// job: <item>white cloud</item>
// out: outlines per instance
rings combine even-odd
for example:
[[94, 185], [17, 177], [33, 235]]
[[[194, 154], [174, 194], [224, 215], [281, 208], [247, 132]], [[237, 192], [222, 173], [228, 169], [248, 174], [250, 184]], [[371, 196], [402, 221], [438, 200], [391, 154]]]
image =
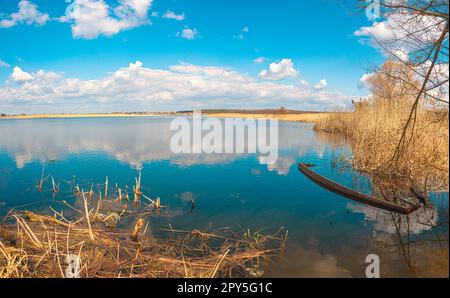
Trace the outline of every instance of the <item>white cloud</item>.
[[404, 49], [399, 48], [397, 49], [393, 49], [391, 54], [399, 60], [403, 62], [407, 62], [409, 61], [408, 52]]
[[294, 77], [298, 75], [298, 71], [294, 68], [294, 65], [291, 59], [283, 59], [278, 63], [271, 63], [268, 70], [264, 70], [260, 72], [259, 76], [264, 79], [273, 80], [281, 80], [290, 77]]
[[[430, 80], [427, 85], [427, 89], [426, 94], [434, 97], [439, 98], [448, 102], [449, 100], [449, 62], [445, 63], [436, 63], [430, 76]], [[414, 68], [416, 74], [415, 76], [417, 80], [421, 80], [426, 74], [429, 70], [432, 62], [427, 60], [425, 63]]]
[[7, 28], [12, 27], [16, 25], [24, 23], [28, 25], [34, 24], [38, 26], [44, 25], [50, 18], [47, 13], [41, 13], [38, 9], [37, 5], [29, 1], [25, 0], [21, 0], [18, 5], [18, 12], [13, 13], [7, 18], [0, 20], [0, 28]]
[[245, 26], [247, 27], [244, 27], [238, 35], [233, 36], [233, 38], [242, 40], [245, 39], [246, 34], [249, 32], [249, 27]]
[[287, 157], [282, 156], [278, 157], [277, 162], [272, 164], [267, 165], [267, 166], [268, 171], [275, 171], [280, 175], [288, 175], [290, 171], [292, 166], [296, 161], [293, 157]]
[[4, 67], [5, 68], [9, 68], [10, 66], [11, 65], [6, 62], [0, 59], [0, 68]]
[[[373, 230], [390, 234], [395, 234], [399, 233], [403, 235], [417, 235], [430, 230], [438, 224], [439, 215], [437, 210], [433, 208], [421, 208], [407, 217], [407, 220], [402, 221], [392, 217], [392, 213], [365, 205], [349, 203], [347, 207], [351, 212], [364, 214], [365, 220], [373, 223]], [[398, 215], [399, 218], [406, 219], [406, 216]]]
[[265, 62], [266, 58], [264, 57], [259, 57], [255, 59], [252, 61], [256, 64], [261, 64]]
[[317, 84], [313, 87], [317, 90], [321, 90], [327, 87], [328, 84], [326, 80], [325, 79], [321, 79], [318, 84]]
[[309, 86], [310, 83], [306, 80], [303, 79], [299, 81], [299, 83], [301, 86], [305, 86], [303, 87]]
[[185, 19], [185, 13], [177, 14], [169, 10], [161, 17], [168, 19], [171, 19], [179, 21], [181, 21]]
[[445, 20], [438, 17], [423, 15], [406, 11], [400, 9], [395, 13], [388, 14], [384, 20], [380, 22], [375, 22], [370, 26], [364, 26], [355, 31], [354, 35], [360, 37], [361, 43], [367, 43], [376, 48], [380, 49], [382, 53], [394, 60], [406, 61], [409, 53], [420, 51], [425, 45], [429, 45], [435, 43], [445, 27]]
[[137, 61], [134, 63], [130, 63], [129, 66], [129, 70], [134, 71], [138, 70], [138, 69], [142, 68], [143, 64], [141, 61]]
[[68, 15], [59, 19], [62, 21], [71, 22], [72, 35], [76, 38], [94, 39], [101, 35], [110, 36], [114, 35], [124, 30], [128, 30], [143, 25], [150, 24], [148, 17], [148, 11], [152, 5], [152, 0], [122, 0], [118, 1], [119, 4], [114, 7], [110, 7], [104, 0], [74, 0], [70, 7]]
[[185, 27], [182, 31], [177, 33], [176, 35], [179, 37], [190, 40], [196, 39], [194, 38], [198, 37], [198, 33], [197, 29], [194, 28], [192, 29], [188, 27]]
[[342, 105], [350, 102], [352, 97], [333, 91], [316, 92], [313, 87], [269, 82], [261, 82], [252, 77], [229, 68], [213, 66], [201, 66], [183, 63], [171, 66], [167, 69], [156, 69], [145, 67], [142, 62], [136, 61], [102, 78], [90, 80], [86, 80], [75, 78], [67, 78], [54, 72], [41, 70], [33, 73], [27, 73], [18, 67], [14, 68], [11, 78], [0, 90], [0, 106], [32, 106], [39, 105], [47, 109], [59, 107], [66, 112], [75, 107], [91, 107], [94, 112], [100, 107], [115, 110], [132, 110], [138, 107], [144, 107], [149, 110], [153, 110], [157, 107], [163, 110], [174, 110], [190, 108], [227, 107], [235, 106], [268, 107], [274, 106], [274, 99], [277, 105], [302, 108], [320, 109], [328, 105]]
[[380, 42], [385, 42], [391, 40], [395, 38], [395, 34], [394, 30], [390, 27], [389, 22], [385, 21], [386, 22], [375, 22], [370, 26], [366, 26], [362, 27], [354, 32], [354, 35], [360, 37], [371, 37], [376, 40]]
[[373, 78], [374, 74], [372, 73], [364, 73], [360, 79], [359, 84], [360, 88], [368, 88], [370, 85], [370, 80]]
[[29, 81], [33, 79], [33, 76], [28, 73], [24, 71], [19, 67], [18, 68], [17, 66], [13, 68], [13, 71], [11, 75], [11, 79], [15, 82], [24, 82]]

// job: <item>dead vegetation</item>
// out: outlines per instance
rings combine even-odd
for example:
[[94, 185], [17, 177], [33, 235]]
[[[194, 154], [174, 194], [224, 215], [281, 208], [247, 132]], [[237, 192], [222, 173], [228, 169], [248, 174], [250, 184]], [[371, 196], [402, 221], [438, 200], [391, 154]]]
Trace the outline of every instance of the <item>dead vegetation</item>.
[[[26, 211], [27, 212], [12, 215], [13, 223], [0, 226], [0, 277], [68, 277], [67, 270], [72, 270], [75, 276], [86, 277], [210, 277], [256, 276], [254, 272], [261, 272], [261, 267], [269, 261], [269, 257], [277, 254], [279, 249], [269, 249], [263, 248], [268, 241], [283, 242], [283, 236], [264, 236], [257, 232], [238, 233], [228, 228], [211, 232], [167, 230], [168, 239], [159, 239], [146, 235], [148, 231], [148, 222], [138, 218], [132, 231], [113, 229], [98, 225], [90, 228], [85, 218], [69, 221], [46, 215], [41, 215]], [[78, 260], [79, 267], [70, 269], [68, 264], [72, 258]]]
[[[449, 129], [448, 106], [438, 104], [434, 105], [425, 99], [418, 105], [414, 126], [408, 126], [405, 133], [405, 128], [414, 100], [415, 88], [410, 85], [413, 75], [403, 64], [387, 61], [379, 72], [372, 76], [369, 82], [373, 93], [372, 97], [356, 103], [351, 111], [332, 113], [318, 122], [315, 127], [318, 130], [342, 134], [349, 140], [353, 153], [351, 164], [356, 169], [390, 179], [407, 180], [425, 190], [448, 190], [449, 168]], [[399, 143], [405, 138], [405, 145], [399, 148]], [[399, 75], [405, 79], [399, 80]]]
[[[341, 133], [348, 137], [353, 146], [354, 152], [353, 164], [357, 169], [375, 174], [386, 179], [406, 179], [420, 187], [424, 191], [444, 189], [448, 190], [449, 157], [448, 153], [449, 137], [449, 99], [448, 44], [449, 22], [448, 0], [412, 0], [410, 1], [380, 1], [379, 5], [383, 20], [391, 33], [388, 39], [374, 34], [370, 36], [371, 42], [379, 48], [388, 59], [381, 67], [374, 67], [362, 78], [362, 82], [368, 85], [372, 96], [355, 104], [351, 111], [329, 115], [318, 123], [316, 129]], [[372, 4], [361, 0], [361, 7], [368, 10]]]
[[[10, 211], [0, 223], [0, 278], [36, 277], [130, 277], [137, 278], [160, 277], [256, 277], [263, 274], [262, 267], [284, 249], [287, 233], [281, 229], [274, 235], [264, 235], [257, 231], [245, 231], [228, 228], [202, 231], [196, 230], [188, 231], [176, 230], [171, 226], [161, 232], [165, 236], [155, 237], [151, 228], [152, 215], [159, 214], [163, 207], [159, 198], [154, 200], [142, 194], [140, 173], [132, 190], [140, 208], [129, 208], [121, 201], [125, 198], [117, 186], [117, 191], [108, 190], [108, 178], [102, 191], [99, 187], [98, 194], [94, 194], [93, 187], [87, 193], [76, 184], [74, 194], [78, 199], [74, 207], [64, 200], [60, 204], [67, 207], [59, 212], [50, 206], [51, 213], [44, 214], [27, 211]], [[122, 220], [133, 223], [127, 225], [117, 226]], [[141, 196], [147, 200], [141, 202]]]

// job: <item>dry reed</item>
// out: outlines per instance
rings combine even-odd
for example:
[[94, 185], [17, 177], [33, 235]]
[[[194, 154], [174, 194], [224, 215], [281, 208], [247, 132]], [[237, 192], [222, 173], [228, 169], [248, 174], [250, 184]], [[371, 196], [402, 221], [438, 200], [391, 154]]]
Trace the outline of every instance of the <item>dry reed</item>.
[[354, 108], [350, 111], [331, 113], [317, 122], [316, 129], [322, 131], [341, 134], [347, 137], [352, 148], [353, 154], [351, 161], [352, 166], [359, 170], [392, 180], [402, 180], [417, 186], [424, 190], [448, 190], [449, 168], [449, 121], [448, 106], [432, 106], [424, 100], [419, 105], [414, 125], [406, 130], [406, 146], [398, 147], [412, 106], [414, 90], [408, 90], [408, 88], [394, 80], [388, 81], [386, 73], [399, 72], [399, 66], [387, 63], [383, 69], [384, 73], [379, 73], [372, 81], [373, 97], [354, 104]]
[[29, 211], [13, 214], [7, 217], [7, 221], [0, 225], [0, 277], [67, 277], [72, 275], [66, 272], [75, 255], [79, 267], [74, 271], [80, 277], [245, 277], [252, 276], [250, 268], [261, 268], [282, 249], [275, 245], [285, 241], [280, 232], [271, 236], [247, 232], [243, 234], [228, 228], [209, 232], [191, 231], [178, 231], [171, 228], [166, 230], [168, 237], [161, 239], [149, 235], [144, 219], [139, 218], [131, 231], [125, 229], [111, 228], [104, 222], [111, 218], [121, 220], [118, 214], [106, 216], [93, 207], [90, 212], [85, 196], [85, 217], [68, 220], [56, 211], [53, 216], [37, 214]]

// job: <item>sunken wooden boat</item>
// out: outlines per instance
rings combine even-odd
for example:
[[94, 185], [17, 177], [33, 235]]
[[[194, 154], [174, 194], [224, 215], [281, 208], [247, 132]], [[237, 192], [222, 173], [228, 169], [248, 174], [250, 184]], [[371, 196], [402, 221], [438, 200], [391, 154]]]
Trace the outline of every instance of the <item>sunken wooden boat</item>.
[[316, 173], [310, 169], [310, 165], [302, 163], [299, 163], [298, 167], [301, 172], [310, 179], [317, 184], [330, 191], [355, 201], [369, 205], [380, 209], [405, 215], [407, 215], [417, 210], [420, 206], [419, 204], [415, 204], [406, 202], [409, 206], [403, 206], [390, 202], [373, 197], [351, 189], [344, 186], [326, 178]]

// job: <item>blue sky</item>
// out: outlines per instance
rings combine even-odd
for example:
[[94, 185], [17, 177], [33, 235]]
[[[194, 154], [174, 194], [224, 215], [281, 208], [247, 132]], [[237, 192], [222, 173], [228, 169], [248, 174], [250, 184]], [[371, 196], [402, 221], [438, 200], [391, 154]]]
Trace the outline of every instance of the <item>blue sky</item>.
[[[81, 5], [100, 4], [108, 10], [103, 28], [91, 29], [100, 23], [86, 18], [77, 30], [78, 19], [61, 19], [70, 3], [64, 0], [1, 0], [0, 5], [0, 60], [4, 63], [0, 70], [0, 108], [7, 112], [54, 111], [66, 112], [75, 104], [87, 111], [117, 109], [174, 110], [195, 107], [274, 107], [285, 105], [290, 108], [301, 108], [319, 110], [343, 104], [355, 97], [366, 95], [368, 90], [361, 89], [359, 81], [369, 65], [383, 61], [379, 51], [361, 42], [354, 32], [363, 26], [371, 26], [365, 15], [357, 12], [357, 1], [319, 0], [315, 1], [285, 0], [276, 1], [236, 0], [79, 0]], [[77, 90], [78, 97], [69, 96], [67, 91], [53, 94], [46, 101], [43, 94], [34, 97], [29, 89], [42, 91], [44, 85], [59, 89], [67, 85], [67, 79], [77, 80], [79, 87], [90, 80], [104, 80], [121, 69], [129, 69], [129, 63], [140, 62], [140, 74], [134, 73], [138, 78], [146, 77], [151, 85], [155, 70], [166, 70], [175, 65], [196, 65], [194, 73], [183, 70], [184, 80], [191, 82], [195, 74], [203, 83], [212, 80], [201, 68], [207, 66], [232, 72], [236, 76], [231, 81], [251, 80], [252, 88], [239, 96], [233, 92], [228, 100], [225, 90], [218, 93], [210, 90], [211, 100], [204, 98], [198, 101], [196, 93], [182, 94], [172, 87], [140, 89], [134, 93], [129, 91], [133, 87], [130, 82], [114, 89], [119, 93], [128, 92], [129, 96], [109, 94], [114, 99], [110, 101], [97, 94]], [[270, 77], [270, 62], [288, 71], [285, 76]], [[19, 12], [19, 2], [27, 2], [27, 14], [33, 6], [38, 14], [14, 16]], [[17, 81], [12, 74], [17, 66], [31, 78]], [[224, 84], [224, 77], [216, 78], [218, 86], [228, 89], [234, 88]], [[254, 93], [257, 87], [272, 88], [262, 95]], [[128, 9], [125, 18], [114, 11], [118, 7]], [[132, 1], [145, 8], [145, 16], [139, 13]], [[282, 93], [290, 86], [297, 88], [293, 93]], [[151, 92], [157, 95], [143, 99], [138, 97]], [[157, 94], [166, 94], [169, 99], [159, 100]], [[173, 77], [168, 75], [162, 84], [169, 84]], [[180, 78], [180, 88], [189, 88]], [[269, 70], [266, 78], [260, 74], [264, 69]], [[163, 17], [166, 12], [172, 12], [172, 18]], [[295, 96], [302, 90], [306, 87], [304, 96]], [[43, 72], [57, 75], [53, 81], [51, 74], [44, 77]], [[92, 8], [78, 12], [93, 13]], [[117, 28], [110, 32], [109, 23]], [[281, 91], [280, 99], [275, 95]], [[178, 69], [174, 74], [178, 78]]]

